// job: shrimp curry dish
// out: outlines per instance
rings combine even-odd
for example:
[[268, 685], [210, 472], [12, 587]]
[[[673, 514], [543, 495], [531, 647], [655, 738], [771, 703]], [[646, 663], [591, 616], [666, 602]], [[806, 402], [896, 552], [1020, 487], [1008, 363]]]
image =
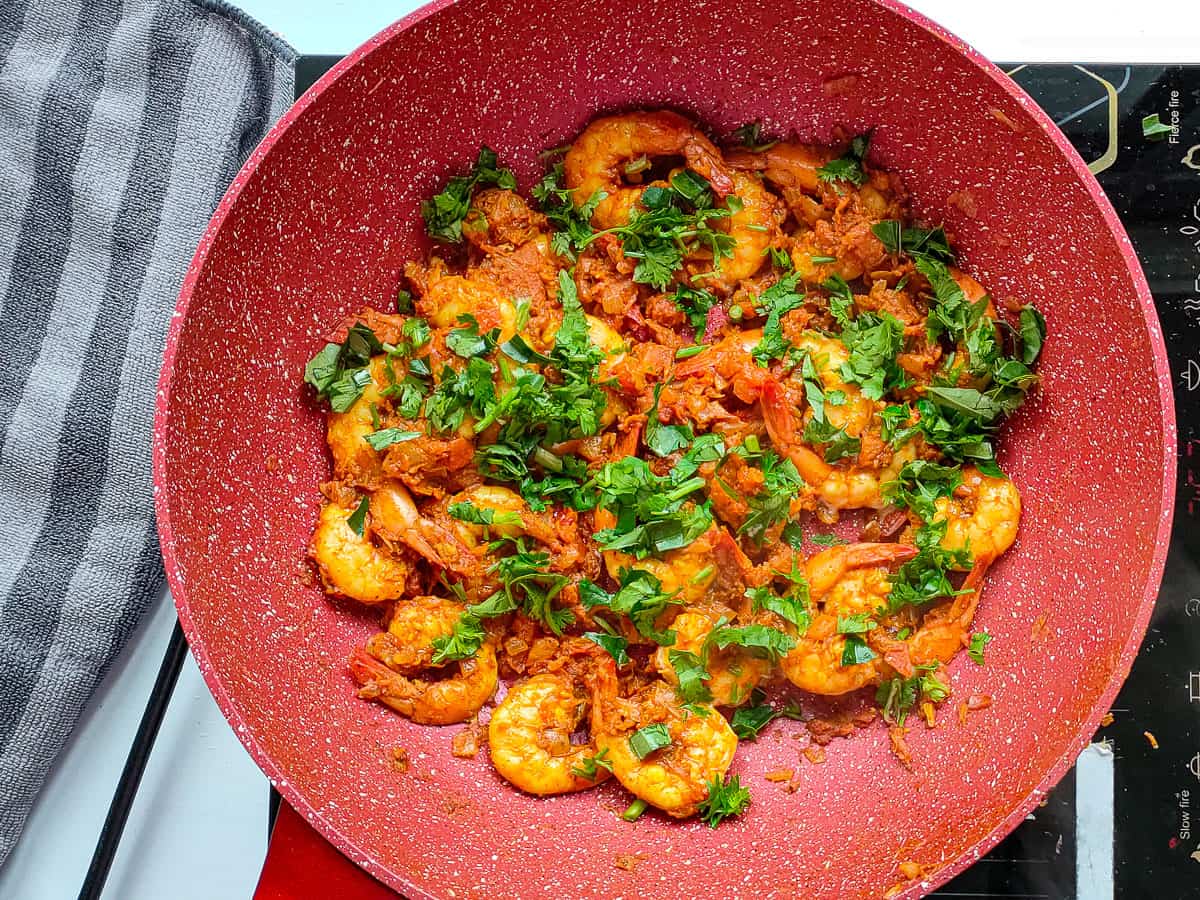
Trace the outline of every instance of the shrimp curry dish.
[[675, 111], [640, 111], [594, 119], [567, 147], [545, 155], [550, 169], [525, 197], [491, 149], [420, 207], [435, 251], [404, 266], [393, 309], [365, 308], [338, 325], [303, 375], [326, 412], [333, 468], [309, 550], [326, 592], [378, 608], [382, 629], [351, 655], [348, 668], [360, 696], [430, 727], [455, 724], [455, 755], [485, 752], [501, 777], [531, 796], [583, 791], [614, 777], [632, 796], [626, 819], [652, 806], [677, 819], [696, 816], [713, 826], [750, 805], [749, 788], [729, 773], [740, 741], [753, 741], [779, 717], [806, 720], [820, 704], [854, 702], [890, 727], [892, 750], [905, 761], [904, 723], [933, 719], [954, 691], [947, 667], [958, 654], [982, 666], [990, 635], [972, 627], [988, 569], [1018, 536], [1021, 496], [996, 462], [998, 428], [1034, 388], [1046, 323], [1034, 307], [1011, 300], [1000, 305], [958, 264], [946, 232], [914, 222], [900, 178], [872, 164], [868, 136], [844, 135], [830, 147], [768, 137], [754, 124], [717, 139]]

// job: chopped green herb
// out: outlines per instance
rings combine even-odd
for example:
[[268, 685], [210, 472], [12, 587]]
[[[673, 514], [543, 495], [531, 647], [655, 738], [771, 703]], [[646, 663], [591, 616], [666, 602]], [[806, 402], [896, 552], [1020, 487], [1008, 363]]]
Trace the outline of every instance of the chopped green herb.
[[611, 773], [614, 765], [608, 759], [608, 748], [603, 748], [597, 753], [581, 760], [578, 766], [572, 767], [571, 772], [578, 777], [593, 781], [597, 779], [601, 770]]
[[884, 220], [872, 226], [872, 232], [882, 242], [889, 253], [894, 254], [904, 253], [914, 257], [921, 256], [940, 260], [949, 263], [954, 262], [954, 256], [943, 228], [926, 229], [915, 227], [906, 228], [897, 220]]
[[744, 124], [732, 132], [731, 138], [739, 144], [752, 152], [763, 152], [779, 142], [775, 140], [764, 140], [762, 133], [760, 121], [756, 120], [749, 123]]
[[629, 569], [620, 571], [620, 586], [615, 594], [610, 594], [590, 580], [584, 579], [579, 582], [580, 599], [585, 608], [607, 607], [616, 614], [627, 616], [640, 633], [661, 645], [671, 646], [675, 639], [675, 631], [658, 629], [656, 622], [669, 605], [680, 602], [674, 593], [663, 593], [661, 582], [648, 571], [640, 569]]
[[348, 329], [346, 339], [340, 344], [328, 343], [305, 366], [304, 381], [315, 388], [318, 395], [327, 398], [334, 412], [346, 412], [361, 395], [365, 387], [371, 380], [369, 366], [372, 356], [383, 352], [383, 347], [371, 329], [362, 323], [356, 323]]
[[677, 284], [671, 298], [672, 302], [686, 315], [697, 339], [705, 334], [709, 310], [720, 304], [718, 298], [712, 293], [706, 290], [692, 287], [682, 284]]
[[620, 635], [597, 632], [584, 632], [583, 637], [594, 642], [607, 652], [614, 660], [617, 666], [625, 666], [631, 661], [627, 651], [628, 641]]
[[827, 547], [848, 544], [849, 541], [834, 534], [817, 534], [810, 537], [810, 542], [818, 546]]
[[764, 701], [765, 697], [762, 691], [756, 688], [751, 694], [750, 703], [735, 710], [730, 720], [731, 727], [739, 739], [751, 741], [755, 741], [763, 728], [781, 714]]
[[848, 634], [845, 638], [841, 663], [842, 667], [867, 663], [876, 658], [875, 652], [867, 645], [863, 639], [855, 634]]
[[985, 660], [984, 655], [986, 646], [991, 642], [993, 636], [986, 632], [976, 632], [971, 637], [968, 652], [969, 657], [977, 664], [981, 666], [985, 664]]
[[516, 190], [516, 182], [512, 173], [506, 169], [499, 168], [496, 154], [484, 145], [480, 151], [469, 175], [451, 177], [442, 192], [421, 203], [421, 213], [425, 221], [427, 233], [433, 238], [449, 243], [458, 243], [462, 241], [462, 224], [468, 213], [472, 194], [475, 188], [482, 185], [495, 185], [503, 189]]
[[675, 355], [675, 359], [682, 360], [695, 356], [707, 349], [707, 345], [698, 344], [676, 350]]
[[447, 347], [458, 356], [467, 358], [485, 355], [495, 351], [501, 329], [494, 328], [485, 333], [480, 333], [477, 319], [472, 314], [462, 314], [458, 318], [461, 327], [452, 329], [447, 335], [446, 340]]
[[894, 481], [885, 482], [882, 488], [883, 499], [898, 507], [911, 509], [924, 521], [932, 520], [936, 511], [935, 503], [937, 499], [951, 496], [962, 482], [962, 471], [960, 467], [943, 465], [927, 460], [914, 460], [905, 464]]
[[676, 691], [682, 702], [689, 703], [711, 703], [713, 696], [706, 683], [711, 677], [701, 657], [694, 652], [671, 649], [668, 653], [668, 659], [675, 673], [677, 681]]
[[804, 295], [795, 290], [799, 280], [799, 274], [793, 273], [782, 278], [773, 285], [762, 292], [757, 301], [759, 315], [765, 315], [767, 319], [763, 327], [761, 338], [751, 352], [759, 366], [766, 367], [771, 360], [783, 357], [792, 346], [782, 332], [781, 319], [784, 314], [803, 305]]
[[1022, 351], [1021, 360], [1025, 365], [1030, 366], [1034, 365], [1040, 355], [1046, 335], [1046, 324], [1043, 316], [1033, 305], [1026, 305], [1021, 309], [1019, 320]]
[[369, 498], [364, 496], [357, 506], [347, 518], [347, 523], [354, 532], [361, 537], [364, 533], [366, 517], [369, 507]]
[[655, 723], [641, 728], [634, 732], [628, 739], [629, 747], [639, 759], [643, 760], [653, 753], [670, 745], [672, 741], [667, 726], [663, 723]]
[[849, 357], [839, 370], [843, 380], [861, 386], [862, 393], [870, 399], [879, 400], [891, 389], [907, 386], [907, 377], [896, 361], [896, 356], [903, 347], [904, 325], [887, 312], [881, 314], [865, 313], [847, 324], [841, 339], [850, 351]]
[[829, 292], [829, 300], [830, 312], [834, 319], [843, 329], [847, 328], [850, 324], [854, 307], [854, 298], [852, 290], [844, 278], [835, 274], [822, 283], [822, 288]]
[[876, 703], [881, 709], [885, 720], [890, 723], [903, 725], [908, 714], [922, 698], [934, 703], [940, 703], [949, 696], [949, 688], [936, 677], [937, 662], [926, 666], [917, 666], [917, 673], [907, 679], [897, 675], [880, 683], [876, 693]]
[[857, 614], [849, 616], [837, 616], [837, 633], [844, 634], [865, 634], [879, 625], [866, 614]]
[[577, 206], [572, 199], [573, 191], [564, 187], [564, 165], [559, 161], [539, 183], [533, 186], [531, 193], [554, 230], [551, 239], [551, 246], [554, 252], [570, 261], [574, 261], [578, 252], [588, 243], [594, 233], [590, 221], [595, 209], [608, 194], [599, 190], [595, 192], [582, 204]]
[[866, 175], [862, 164], [868, 150], [870, 134], [854, 137], [847, 152], [842, 157], [832, 160], [817, 170], [817, 175], [820, 180], [833, 182], [842, 181], [847, 181], [856, 186], [862, 186], [866, 180]]
[[699, 815], [711, 828], [715, 828], [726, 819], [740, 815], [750, 806], [751, 798], [749, 790], [741, 786], [739, 776], [733, 776], [723, 782], [718, 776], [708, 783], [708, 795], [699, 807]]
[[450, 516], [456, 519], [473, 524], [485, 526], [519, 525], [522, 521], [520, 513], [512, 510], [500, 511], [478, 506], [468, 500], [449, 505], [447, 511]]
[[796, 640], [783, 631], [759, 624], [740, 626], [722, 626], [713, 629], [706, 638], [706, 643], [722, 649], [732, 645], [740, 646], [752, 654], [775, 661], [780, 659], [796, 646]]
[[394, 428], [388, 428], [375, 431], [364, 436], [364, 440], [375, 450], [380, 451], [394, 444], [409, 441], [421, 437], [421, 433]]
[[1161, 122], [1159, 113], [1153, 113], [1143, 117], [1142, 122], [1142, 131], [1145, 138], [1151, 140], [1161, 140], [1168, 134], [1173, 133], [1173, 126]]

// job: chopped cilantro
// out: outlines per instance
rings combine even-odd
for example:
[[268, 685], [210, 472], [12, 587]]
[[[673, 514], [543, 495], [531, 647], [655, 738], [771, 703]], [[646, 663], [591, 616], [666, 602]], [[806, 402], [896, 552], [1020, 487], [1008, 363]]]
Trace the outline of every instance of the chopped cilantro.
[[572, 198], [573, 190], [563, 187], [564, 173], [563, 163], [558, 162], [539, 183], [533, 186], [531, 193], [554, 230], [551, 239], [551, 247], [555, 253], [573, 262], [579, 250], [586, 245], [593, 234], [590, 220], [597, 206], [607, 195], [602, 191], [596, 191], [579, 206], [574, 203]]
[[711, 677], [702, 658], [694, 652], [671, 649], [668, 653], [668, 659], [675, 673], [677, 681], [676, 693], [684, 703], [711, 703], [713, 696], [706, 683]]
[[677, 284], [670, 299], [688, 318], [690, 324], [697, 338], [701, 337], [706, 329], [709, 310], [719, 304], [718, 298], [709, 291], [681, 284]]
[[830, 312], [834, 319], [843, 329], [847, 328], [850, 324], [854, 308], [854, 298], [852, 289], [842, 276], [835, 274], [824, 281], [820, 287], [829, 292], [829, 304]]
[[834, 534], [817, 534], [810, 537], [810, 541], [814, 544], [819, 546], [826, 547], [848, 544], [847, 540]]
[[764, 140], [762, 133], [762, 127], [759, 119], [749, 123], [744, 124], [731, 133], [731, 138], [741, 146], [753, 152], [762, 152], [777, 144], [778, 140]]
[[929, 665], [916, 667], [918, 671], [911, 677], [906, 679], [898, 675], [881, 682], [876, 691], [876, 703], [881, 709], [885, 720], [890, 723], [903, 725], [908, 714], [922, 698], [934, 703], [940, 703], [949, 696], [949, 688], [936, 677], [937, 662]]
[[845, 636], [841, 665], [846, 666], [864, 664], [876, 658], [876, 654], [865, 642], [862, 638], [855, 634], [849, 634]]
[[706, 643], [722, 649], [732, 645], [740, 646], [752, 654], [775, 661], [780, 659], [796, 646], [796, 640], [783, 631], [760, 624], [751, 624], [742, 626], [722, 626], [713, 629], [706, 638]]
[[699, 815], [711, 828], [715, 828], [726, 819], [740, 815], [750, 806], [751, 798], [749, 790], [741, 786], [739, 776], [733, 776], [724, 781], [715, 776], [708, 784], [708, 796], [699, 806]]
[[879, 625], [866, 614], [857, 614], [849, 616], [837, 616], [837, 634], [865, 634]]
[[962, 483], [962, 472], [960, 467], [943, 465], [927, 460], [914, 460], [905, 464], [894, 481], [885, 482], [882, 488], [883, 498], [897, 507], [910, 509], [925, 521], [932, 519], [936, 511], [935, 502], [938, 498], [951, 496], [956, 488]]
[[350, 327], [342, 344], [328, 343], [305, 366], [304, 381], [316, 389], [318, 396], [327, 398], [334, 412], [346, 412], [360, 396], [371, 379], [369, 368], [371, 357], [383, 352], [383, 346], [370, 328], [359, 321]]
[[485, 526], [519, 525], [522, 521], [519, 513], [511, 510], [500, 511], [478, 506], [468, 500], [449, 505], [447, 511], [450, 516], [464, 522]]
[[347, 523], [354, 532], [361, 537], [364, 533], [366, 517], [369, 507], [369, 498], [364, 496], [360, 502], [347, 518]]
[[496, 153], [484, 145], [480, 151], [469, 175], [451, 177], [442, 192], [421, 203], [421, 213], [425, 221], [427, 233], [433, 238], [449, 243], [458, 243], [462, 241], [462, 224], [468, 213], [472, 194], [476, 187], [482, 185], [495, 185], [506, 190], [516, 190], [516, 182], [512, 173], [506, 169], [499, 168]]
[[398, 428], [387, 428], [374, 431], [364, 436], [364, 440], [375, 450], [380, 451], [394, 444], [413, 440], [421, 436], [421, 432], [403, 430]]
[[799, 280], [799, 273], [793, 273], [782, 278], [772, 286], [763, 291], [757, 300], [759, 315], [765, 315], [767, 319], [763, 327], [761, 338], [751, 352], [759, 366], [766, 367], [771, 360], [783, 357], [792, 346], [782, 333], [781, 317], [788, 312], [804, 304], [804, 295], [795, 290]]
[[670, 745], [672, 741], [666, 723], [655, 723], [641, 728], [634, 732], [628, 739], [629, 747], [639, 758], [643, 760], [653, 753]]
[[855, 137], [847, 151], [842, 157], [832, 160], [817, 170], [818, 179], [831, 182], [847, 181], [856, 186], [862, 186], [866, 180], [866, 175], [862, 164], [868, 150], [870, 134]]
[[1043, 315], [1033, 305], [1026, 305], [1021, 309], [1019, 321], [1022, 350], [1021, 361], [1028, 366], [1034, 365], [1039, 357], [1046, 335], [1046, 324]]
[[658, 629], [656, 622], [669, 605], [680, 602], [674, 595], [663, 592], [661, 581], [649, 572], [641, 569], [629, 569], [620, 571], [620, 586], [615, 594], [610, 594], [592, 581], [585, 579], [579, 582], [580, 599], [584, 607], [590, 609], [606, 607], [616, 614], [628, 617], [639, 633], [661, 645], [671, 646], [675, 639], [675, 632], [668, 629]]
[[593, 781], [597, 780], [601, 770], [611, 773], [614, 765], [608, 759], [608, 747], [599, 750], [599, 752], [580, 761], [579, 765], [572, 767], [571, 772], [578, 777]]
[[480, 333], [477, 319], [472, 314], [463, 314], [458, 317], [460, 327], [452, 329], [447, 335], [446, 340], [447, 347], [458, 356], [468, 358], [489, 354], [496, 349], [500, 328], [494, 328], [485, 333]]
[[627, 651], [628, 641], [619, 635], [599, 632], [584, 632], [583, 637], [597, 644], [613, 658], [617, 666], [625, 666], [631, 661]]
[[904, 228], [899, 220], [884, 220], [872, 226], [872, 232], [884, 245], [886, 250], [892, 254], [904, 253], [915, 257], [920, 256], [936, 259], [949, 263], [954, 262], [954, 255], [942, 228], [927, 229], [916, 227]]
[[863, 394], [870, 399], [879, 400], [890, 390], [908, 384], [905, 374], [896, 361], [896, 356], [903, 347], [904, 324], [886, 312], [881, 314], [865, 313], [849, 323], [842, 334], [842, 340], [850, 352], [848, 359], [839, 369], [843, 381], [860, 385]]
[[730, 726], [739, 739], [751, 741], [756, 740], [762, 729], [781, 714], [770, 705], [764, 702], [764, 695], [760, 690], [756, 689], [751, 693], [751, 703], [735, 710], [730, 720]]

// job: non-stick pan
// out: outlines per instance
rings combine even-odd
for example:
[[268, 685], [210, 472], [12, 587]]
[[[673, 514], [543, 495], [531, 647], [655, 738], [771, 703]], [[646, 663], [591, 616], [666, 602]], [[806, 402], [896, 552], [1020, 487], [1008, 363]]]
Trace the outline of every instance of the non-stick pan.
[[[1161, 577], [1172, 507], [1175, 432], [1166, 359], [1151, 300], [1127, 238], [1092, 176], [1062, 136], [1019, 88], [959, 41], [895, 3], [864, 0], [461, 0], [428, 6], [375, 37], [333, 70], [286, 115], [236, 178], [199, 246], [172, 324], [158, 403], [155, 464], [159, 525], [170, 582], [192, 650], [218, 702], [246, 747], [291, 804], [349, 857], [409, 897], [877, 897], [890, 890], [916, 897], [970, 864], [1015, 826], [1067, 770], [1106, 712], [1139, 646]], [[390, 305], [404, 261], [427, 252], [417, 204], [471, 162], [481, 142], [493, 147], [527, 187], [542, 172], [537, 151], [562, 144], [602, 110], [665, 105], [693, 114], [719, 133], [759, 118], [767, 131], [826, 141], [835, 127], [873, 132], [875, 158], [904, 176], [922, 218], [952, 230], [968, 268], [999, 298], [1037, 303], [1050, 323], [1039, 394], [1008, 427], [1001, 461], [1024, 495], [1025, 511], [1018, 543], [993, 569], [977, 623], [995, 636], [983, 668], [963, 656], [948, 671], [957, 699], [986, 694], [993, 704], [961, 721], [948, 709], [932, 730], [917, 724], [910, 733], [911, 771], [890, 755], [882, 725], [830, 745], [823, 765], [802, 761], [786, 720], [740, 751], [734, 769], [755, 795], [750, 813], [715, 830], [650, 814], [631, 825], [613, 815], [627, 801], [614, 781], [585, 794], [534, 800], [503, 784], [485, 758], [453, 759], [449, 729], [422, 727], [356, 698], [346, 658], [377, 626], [373, 613], [326, 598], [304, 558], [327, 471], [322, 414], [301, 385], [302, 369], [334, 322], [365, 304]], [[763, 774], [799, 768], [799, 790], [788, 794]], [[400, 775], [389, 765], [393, 747], [406, 748], [412, 769]]]

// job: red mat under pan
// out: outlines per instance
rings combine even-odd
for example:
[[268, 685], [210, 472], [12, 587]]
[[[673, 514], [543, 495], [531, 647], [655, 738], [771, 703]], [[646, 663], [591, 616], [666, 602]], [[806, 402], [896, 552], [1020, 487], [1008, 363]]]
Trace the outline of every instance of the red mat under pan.
[[[873, 897], [898, 884], [914, 898], [966, 867], [1012, 829], [1066, 771], [1106, 710], [1136, 653], [1161, 576], [1172, 504], [1175, 435], [1165, 356], [1148, 292], [1123, 230], [1087, 169], [1044, 115], [998, 70], [921, 18], [888, 1], [584, 0], [574, 3], [462, 0], [428, 6], [367, 43], [306, 94], [255, 153], [222, 203], [198, 250], [172, 326], [158, 405], [155, 456], [158, 517], [170, 581], [190, 644], [214, 695], [245, 745], [292, 805], [350, 859], [408, 897], [671, 896], [675, 895]], [[301, 369], [331, 324], [366, 301], [386, 307], [404, 261], [427, 250], [416, 208], [449, 174], [464, 170], [483, 141], [514, 167], [525, 188], [540, 173], [537, 150], [562, 144], [599, 110], [660, 104], [691, 112], [719, 133], [760, 117], [766, 129], [822, 141], [836, 124], [857, 132], [873, 127], [876, 159], [905, 176], [921, 216], [955, 232], [966, 266], [999, 297], [1035, 302], [1051, 323], [1040, 396], [1011, 423], [1001, 461], [1023, 493], [1026, 510], [1018, 543], [992, 571], [978, 623], [995, 636], [983, 669], [961, 658], [948, 671], [956, 693], [993, 695], [989, 712], [911, 732], [912, 773], [889, 757], [882, 727], [832, 745], [825, 765], [804, 765], [798, 793], [781, 793], [763, 773], [798, 766], [793, 742], [771, 737], [741, 748], [734, 769], [755, 793], [751, 813], [717, 830], [649, 815], [631, 828], [606, 809], [625, 801], [615, 783], [582, 795], [535, 801], [506, 787], [485, 760], [453, 760], [448, 729], [423, 728], [355, 698], [345, 659], [375, 627], [372, 614], [326, 600], [307, 573], [304, 553], [328, 468], [320, 413], [300, 384]], [[408, 749], [414, 770], [397, 776], [386, 762], [395, 745]], [[628, 873], [613, 865], [618, 854], [644, 854], [651, 861]], [[926, 875], [908, 884], [900, 863], [915, 862]], [[974, 204], [949, 202], [965, 190]]]

